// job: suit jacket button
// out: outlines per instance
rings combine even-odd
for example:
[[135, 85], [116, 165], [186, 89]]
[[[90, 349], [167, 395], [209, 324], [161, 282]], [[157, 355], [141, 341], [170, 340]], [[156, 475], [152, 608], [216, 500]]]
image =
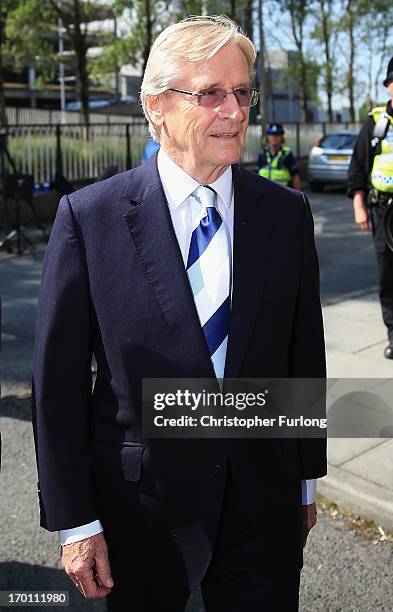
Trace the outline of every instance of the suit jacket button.
[[220, 476], [223, 472], [223, 467], [221, 465], [217, 464], [216, 464], [213, 469], [213, 474], [216, 476]]

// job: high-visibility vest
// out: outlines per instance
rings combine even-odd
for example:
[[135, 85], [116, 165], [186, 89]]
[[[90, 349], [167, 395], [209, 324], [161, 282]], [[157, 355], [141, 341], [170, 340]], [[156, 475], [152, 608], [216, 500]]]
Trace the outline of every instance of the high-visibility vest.
[[258, 170], [258, 174], [263, 177], [286, 186], [291, 182], [291, 174], [285, 163], [286, 158], [290, 152], [290, 148], [284, 144], [273, 158], [271, 155], [270, 150], [267, 146], [264, 150], [264, 154], [266, 162], [264, 166]]
[[371, 112], [376, 125], [381, 115], [386, 114], [386, 116], [389, 120], [389, 126], [385, 136], [380, 142], [381, 152], [374, 157], [372, 170], [371, 171], [371, 182], [373, 187], [378, 191], [382, 192], [393, 193], [393, 129], [390, 128], [393, 126], [393, 117], [386, 112], [386, 108], [382, 107], [376, 107]]

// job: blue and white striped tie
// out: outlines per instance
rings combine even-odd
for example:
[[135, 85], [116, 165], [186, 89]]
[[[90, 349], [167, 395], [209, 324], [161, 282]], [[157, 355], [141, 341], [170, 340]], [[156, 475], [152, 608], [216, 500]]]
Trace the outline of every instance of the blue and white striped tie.
[[225, 226], [220, 215], [215, 206], [216, 198], [216, 192], [209, 187], [200, 186], [191, 194], [202, 206], [202, 217], [198, 226], [192, 233], [187, 264], [187, 271], [201, 325], [203, 329], [209, 350], [216, 378], [223, 378], [224, 374], [228, 337], [230, 310], [230, 268], [231, 262], [229, 242]]

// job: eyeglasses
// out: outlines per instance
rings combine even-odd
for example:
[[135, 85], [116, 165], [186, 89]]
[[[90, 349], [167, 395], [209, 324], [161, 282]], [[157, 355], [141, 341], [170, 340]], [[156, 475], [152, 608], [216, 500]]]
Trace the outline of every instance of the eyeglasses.
[[256, 105], [258, 101], [260, 93], [257, 89], [249, 88], [242, 88], [240, 87], [235, 89], [227, 90], [220, 88], [214, 88], [201, 92], [194, 92], [173, 88], [168, 88], [168, 90], [193, 96], [198, 97], [199, 105], [206, 108], [216, 108], [222, 105], [226, 100], [228, 94], [234, 94], [238, 103], [239, 107], [252, 107]]

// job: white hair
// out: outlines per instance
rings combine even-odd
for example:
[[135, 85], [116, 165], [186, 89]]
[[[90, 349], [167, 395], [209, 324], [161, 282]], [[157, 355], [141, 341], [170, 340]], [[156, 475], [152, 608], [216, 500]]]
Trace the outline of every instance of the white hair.
[[189, 62], [197, 63], [209, 60], [226, 44], [236, 44], [242, 52], [249, 68], [250, 80], [255, 76], [253, 68], [256, 56], [256, 50], [251, 40], [244, 34], [236, 23], [226, 16], [192, 16], [166, 28], [157, 38], [152, 46], [147, 63], [141, 87], [140, 98], [142, 108], [149, 125], [150, 134], [155, 141], [159, 142], [160, 135], [151, 118], [146, 103], [146, 98], [150, 96], [156, 96], [164, 92], [173, 85], [180, 76], [182, 66]]

